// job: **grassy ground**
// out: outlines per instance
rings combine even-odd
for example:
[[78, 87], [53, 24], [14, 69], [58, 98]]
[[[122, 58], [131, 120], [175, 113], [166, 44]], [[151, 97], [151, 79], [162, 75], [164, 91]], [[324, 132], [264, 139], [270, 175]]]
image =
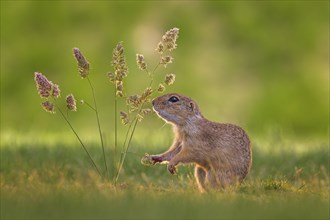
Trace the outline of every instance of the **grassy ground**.
[[[120, 177], [119, 183], [116, 188], [111, 182], [102, 180], [93, 169], [85, 153], [77, 143], [63, 140], [55, 141], [48, 138], [38, 142], [38, 137], [31, 135], [27, 138], [15, 138], [3, 135], [1, 143], [1, 219], [57, 219], [61, 218], [70, 219], [90, 219], [95, 218], [130, 219], [212, 219], [244, 218], [263, 219], [329, 219], [329, 154], [328, 143], [320, 141], [305, 143], [289, 140], [274, 141], [276, 139], [254, 140], [253, 159], [253, 166], [250, 175], [241, 186], [228, 189], [224, 191], [205, 194], [199, 194], [194, 181], [192, 166], [180, 166], [178, 176], [171, 176], [166, 170], [166, 166], [162, 165], [151, 167], [141, 166], [140, 159], [144, 152], [155, 153], [166, 149], [157, 149], [153, 146], [142, 146], [134, 143], [132, 149], [136, 154], [128, 154], [123, 172]], [[101, 167], [102, 159], [99, 146], [91, 140], [89, 147], [93, 156]], [[111, 155], [109, 148], [107, 154]]]

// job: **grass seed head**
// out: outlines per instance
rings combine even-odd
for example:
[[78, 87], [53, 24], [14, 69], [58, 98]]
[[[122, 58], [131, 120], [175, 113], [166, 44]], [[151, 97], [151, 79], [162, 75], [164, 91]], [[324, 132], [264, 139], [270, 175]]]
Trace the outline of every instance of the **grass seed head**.
[[179, 32], [179, 28], [172, 28], [163, 35], [162, 39], [166, 47], [169, 51], [171, 51], [175, 49], [176, 49], [177, 46], [176, 41], [178, 38]]
[[164, 51], [164, 44], [161, 42], [159, 42], [156, 49], [155, 50], [160, 54], [162, 54]]
[[144, 119], [144, 115], [141, 114], [143, 113], [140, 113], [136, 115], [136, 117], [138, 121], [139, 122], [140, 122]]
[[149, 102], [150, 98], [151, 95], [153, 91], [151, 87], [147, 87], [143, 93], [142, 93], [141, 97], [141, 101], [142, 103]]
[[120, 97], [123, 97], [124, 95], [123, 91], [116, 91], [116, 95]]
[[170, 85], [174, 83], [175, 81], [175, 76], [176, 78], [175, 74], [167, 74], [165, 77], [165, 81], [163, 82], [167, 85]]
[[124, 52], [124, 48], [122, 44], [122, 42], [119, 42], [115, 48], [114, 48], [112, 56], [112, 66], [114, 67], [115, 71], [115, 81], [122, 81], [124, 77], [126, 77], [128, 72], [128, 68], [127, 66], [125, 57]]
[[110, 72], [108, 74], [107, 72], [108, 79], [109, 77], [110, 82], [115, 83], [116, 81], [116, 75], [114, 73]]
[[123, 91], [123, 82], [121, 81], [116, 81], [116, 89], [119, 91]]
[[166, 89], [164, 85], [163, 84], [159, 84], [157, 91], [160, 93], [163, 93]]
[[142, 108], [141, 113], [143, 116], [149, 114], [153, 113], [152, 112], [152, 110], [148, 108], [144, 109], [143, 110]]
[[137, 95], [131, 95], [133, 96], [129, 96], [127, 99], [127, 104], [130, 108], [137, 109], [141, 103], [141, 96]]
[[116, 81], [116, 85], [115, 83], [116, 89], [116, 95], [120, 97], [123, 97], [124, 96], [123, 89], [123, 81]]
[[172, 63], [174, 58], [168, 55], [166, 56], [161, 57], [161, 59], [160, 64], [162, 64], [166, 69], [167, 64], [168, 64]]
[[52, 104], [54, 103], [52, 103], [47, 100], [47, 101], [42, 102], [41, 104], [44, 110], [50, 113], [55, 113], [55, 106]]
[[57, 98], [60, 96], [60, 90], [58, 85], [56, 84], [54, 84], [45, 77], [45, 76], [41, 74], [43, 73], [35, 72], [35, 76], [34, 78], [38, 92], [41, 98], [47, 98], [50, 96]]
[[35, 80], [37, 89], [39, 94], [41, 98], [48, 98], [50, 96], [52, 89], [53, 85], [52, 82], [47, 79], [42, 73], [36, 72], [35, 71], [35, 75], [34, 80]]
[[125, 125], [129, 124], [130, 121], [129, 120], [128, 114], [125, 112], [121, 111], [120, 113], [120, 117], [123, 125]]
[[83, 55], [79, 49], [80, 48], [73, 48], [73, 54], [76, 60], [77, 60], [78, 68], [79, 73], [82, 78], [86, 78], [88, 76], [89, 72], [90, 65], [89, 63]]
[[76, 101], [73, 95], [74, 94], [69, 94], [71, 95], [66, 96], [66, 104], [68, 105], [66, 105], [68, 109], [72, 111], [76, 111], [77, 109], [76, 105]]
[[52, 89], [52, 95], [54, 98], [58, 98], [60, 95], [60, 90], [58, 85], [57, 84], [53, 84]]
[[147, 65], [145, 61], [144, 55], [140, 54], [136, 54], [136, 61], [139, 68], [139, 69], [144, 70], [148, 69], [147, 68]]

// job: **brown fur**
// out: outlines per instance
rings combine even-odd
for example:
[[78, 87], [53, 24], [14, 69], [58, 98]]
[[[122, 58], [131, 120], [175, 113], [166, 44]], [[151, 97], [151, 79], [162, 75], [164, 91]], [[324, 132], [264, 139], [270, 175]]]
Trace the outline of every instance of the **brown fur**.
[[[173, 144], [164, 154], [155, 155], [149, 156], [154, 163], [168, 162], [168, 169], [172, 174], [176, 174], [176, 166], [180, 163], [196, 163], [195, 176], [200, 190], [203, 191], [210, 188], [219, 189], [242, 181], [248, 173], [252, 162], [252, 154], [250, 141], [244, 130], [238, 126], [231, 124], [227, 124], [212, 122], [203, 117], [196, 102], [187, 97], [175, 93], [171, 93], [158, 97], [152, 101], [154, 109], [160, 117], [173, 126], [175, 137]], [[179, 100], [175, 102], [168, 101], [171, 97], [175, 97]]]

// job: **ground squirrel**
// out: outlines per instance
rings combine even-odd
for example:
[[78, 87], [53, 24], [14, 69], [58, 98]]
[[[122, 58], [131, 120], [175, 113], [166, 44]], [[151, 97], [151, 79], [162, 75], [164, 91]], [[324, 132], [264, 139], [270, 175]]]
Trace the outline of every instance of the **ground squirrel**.
[[252, 161], [252, 154], [250, 141], [246, 133], [241, 127], [231, 124], [218, 123], [210, 121], [203, 117], [196, 102], [185, 96], [175, 93], [171, 93], [155, 98], [152, 103], [155, 112], [165, 121], [173, 126], [175, 137], [173, 144], [165, 153], [157, 155], [146, 155], [143, 160], [148, 160], [152, 164], [164, 162], [168, 162], [168, 169], [171, 174], [176, 174], [176, 166], [180, 163], [195, 163], [195, 176], [200, 190], [204, 191], [208, 189], [220, 189], [241, 181], [245, 178], [249, 171]]

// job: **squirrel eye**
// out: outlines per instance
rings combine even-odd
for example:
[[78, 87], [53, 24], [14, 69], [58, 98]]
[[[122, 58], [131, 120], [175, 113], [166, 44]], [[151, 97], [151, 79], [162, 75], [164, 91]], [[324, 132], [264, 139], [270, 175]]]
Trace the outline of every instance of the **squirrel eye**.
[[179, 99], [177, 97], [174, 96], [170, 97], [171, 98], [167, 101], [174, 102], [172, 103], [179, 101]]

